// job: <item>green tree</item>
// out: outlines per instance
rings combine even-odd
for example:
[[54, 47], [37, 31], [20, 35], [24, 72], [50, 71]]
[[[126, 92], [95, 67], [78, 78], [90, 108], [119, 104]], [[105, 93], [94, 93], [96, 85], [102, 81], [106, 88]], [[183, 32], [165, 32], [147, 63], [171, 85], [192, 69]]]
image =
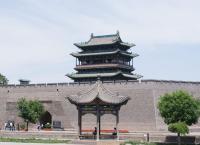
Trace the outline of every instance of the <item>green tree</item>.
[[28, 130], [28, 126], [29, 122], [34, 123], [36, 123], [40, 117], [44, 112], [44, 107], [41, 102], [40, 102], [36, 100], [32, 100], [28, 101], [24, 98], [20, 98], [22, 99], [19, 99], [17, 103], [17, 107], [19, 111], [19, 116], [22, 117], [27, 124], [27, 132]]
[[8, 84], [8, 80], [5, 76], [0, 73], [0, 85], [7, 85]]
[[160, 97], [160, 99], [158, 103], [158, 108], [162, 117], [163, 117], [165, 123], [169, 125], [168, 130], [172, 132], [176, 132], [178, 136], [178, 142], [180, 145], [180, 135], [183, 134], [187, 134], [188, 132], [187, 126], [189, 126], [198, 122], [198, 119], [200, 115], [200, 101], [194, 98], [193, 96], [186, 92], [181, 90], [174, 92], [170, 93], [168, 93]]

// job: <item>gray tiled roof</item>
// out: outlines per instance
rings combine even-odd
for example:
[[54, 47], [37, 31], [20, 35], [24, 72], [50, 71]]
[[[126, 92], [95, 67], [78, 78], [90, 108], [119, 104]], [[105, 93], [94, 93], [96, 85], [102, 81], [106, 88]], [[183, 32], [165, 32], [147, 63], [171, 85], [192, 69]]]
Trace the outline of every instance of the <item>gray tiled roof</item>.
[[122, 41], [119, 35], [119, 32], [115, 33], [117, 34], [105, 35], [97, 36], [93, 36], [93, 33], [91, 36], [90, 40], [86, 42], [76, 43], [73, 44], [76, 45], [78, 47], [94, 46], [98, 45], [102, 45], [113, 44], [117, 42], [118, 42], [122, 45], [130, 47], [134, 46], [136, 45], [132, 43], [128, 43], [122, 42]]
[[91, 74], [85, 73], [87, 74], [79, 74], [77, 73], [67, 74], [68, 77], [73, 78], [87, 78], [85, 77], [90, 78], [105, 77], [111, 77], [121, 74], [125, 77], [131, 78], [138, 79], [142, 77], [141, 75], [133, 74], [124, 74], [123, 72], [119, 71], [111, 73], [95, 73]]
[[137, 74], [131, 75], [133, 74], [123, 74], [125, 73], [121, 74], [125, 77], [133, 78], [137, 78], [138, 79], [144, 77], [141, 75]]
[[103, 86], [102, 82], [98, 80], [89, 90], [79, 95], [72, 95], [66, 98], [72, 103], [75, 104], [89, 104], [96, 100], [97, 99], [106, 104], [112, 104], [116, 105], [121, 104], [125, 104], [130, 98], [126, 96], [123, 96], [117, 93], [116, 94], [110, 91]]
[[117, 50], [109, 52], [105, 52], [93, 53], [71, 53], [71, 55], [75, 57], [88, 56], [92, 56], [99, 55], [97, 56], [102, 55], [106, 55], [119, 53], [123, 55], [125, 55], [131, 57], [135, 57], [140, 56], [138, 54], [134, 53], [123, 52], [118, 49]]

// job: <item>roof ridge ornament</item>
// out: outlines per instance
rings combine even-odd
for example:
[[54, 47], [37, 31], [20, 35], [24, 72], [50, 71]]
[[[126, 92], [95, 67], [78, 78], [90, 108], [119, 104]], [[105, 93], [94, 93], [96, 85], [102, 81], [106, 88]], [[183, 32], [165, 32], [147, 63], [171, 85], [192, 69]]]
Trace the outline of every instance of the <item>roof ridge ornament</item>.
[[101, 75], [99, 73], [97, 76], [97, 82], [100, 82], [101, 80]]
[[101, 84], [101, 79], [99, 73], [97, 76], [97, 80], [96, 84], [97, 82], [97, 87], [98, 95], [99, 95]]

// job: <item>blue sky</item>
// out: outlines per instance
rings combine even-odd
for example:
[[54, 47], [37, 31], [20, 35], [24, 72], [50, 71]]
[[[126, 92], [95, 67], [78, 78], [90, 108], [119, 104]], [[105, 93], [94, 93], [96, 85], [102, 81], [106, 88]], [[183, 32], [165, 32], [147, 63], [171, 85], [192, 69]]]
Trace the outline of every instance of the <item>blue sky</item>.
[[200, 1], [196, 0], [167, 0], [163, 1], [157, 0], [103, 0], [99, 1], [85, 0], [0, 0], [0, 48], [1, 52], [0, 61], [0, 73], [4, 74], [9, 79], [10, 83], [18, 83], [18, 79], [22, 78], [31, 80], [34, 83], [66, 82], [71, 81], [64, 75], [74, 71], [75, 59], [68, 54], [79, 50], [72, 44], [76, 42], [87, 41], [92, 33], [96, 35], [116, 33], [119, 29], [122, 40], [126, 42], [132, 42], [137, 45], [131, 50], [141, 55], [133, 60], [136, 69], [135, 73], [143, 75], [145, 79], [183, 80], [188, 81], [200, 81], [200, 21], [199, 17], [200, 11], [199, 7]]

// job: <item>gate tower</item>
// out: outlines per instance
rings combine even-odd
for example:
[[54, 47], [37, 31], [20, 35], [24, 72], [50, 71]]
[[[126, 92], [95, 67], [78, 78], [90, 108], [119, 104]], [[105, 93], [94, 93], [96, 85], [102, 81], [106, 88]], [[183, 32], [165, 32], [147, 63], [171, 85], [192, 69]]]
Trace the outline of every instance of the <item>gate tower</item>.
[[118, 30], [116, 34], [107, 35], [95, 36], [92, 33], [90, 39], [86, 42], [77, 43], [73, 44], [78, 47], [81, 51], [76, 53], [72, 53], [70, 54], [76, 58], [76, 66], [74, 69], [78, 72], [66, 75], [75, 81], [73, 82], [87, 82], [96, 81], [99, 76], [103, 82], [104, 81], [127, 80], [136, 80], [142, 77], [141, 75], [131, 73], [135, 70], [133, 66], [133, 58], [137, 57], [139, 55], [137, 54], [129, 51], [131, 47], [135, 46], [135, 44], [131, 43], [126, 43], [121, 40]]

